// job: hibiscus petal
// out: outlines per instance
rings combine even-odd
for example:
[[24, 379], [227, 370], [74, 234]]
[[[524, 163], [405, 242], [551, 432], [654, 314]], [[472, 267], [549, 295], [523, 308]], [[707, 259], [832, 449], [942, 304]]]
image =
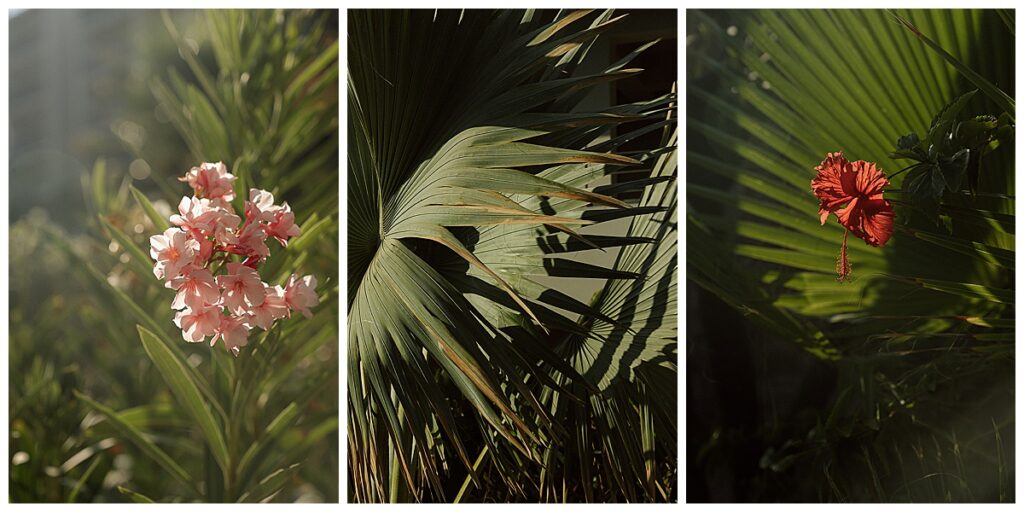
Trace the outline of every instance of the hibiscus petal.
[[817, 175], [811, 182], [812, 190], [820, 201], [819, 213], [823, 225], [829, 214], [848, 202], [854, 195], [847, 191], [853, 187], [844, 184], [844, 175], [850, 164], [840, 153], [829, 153], [824, 161], [816, 167]]
[[859, 198], [853, 198], [847, 205], [846, 207], [836, 212], [840, 223], [848, 228], [852, 218], [858, 211], [858, 202]]
[[860, 229], [863, 234], [863, 236], [855, 232], [855, 234], [866, 241], [870, 244], [876, 246], [884, 246], [892, 234], [895, 214], [890, 203], [884, 200], [870, 200], [864, 202], [861, 219]]
[[872, 196], [881, 193], [884, 187], [889, 184], [883, 173], [878, 169], [875, 163], [860, 160], [853, 163], [852, 167], [856, 174], [856, 182], [855, 191], [857, 195], [868, 196]]

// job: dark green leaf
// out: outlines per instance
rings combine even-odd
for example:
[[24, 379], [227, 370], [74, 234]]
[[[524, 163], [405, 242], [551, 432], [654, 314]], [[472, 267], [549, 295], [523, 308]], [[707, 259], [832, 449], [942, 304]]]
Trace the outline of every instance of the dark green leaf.
[[[965, 148], [960, 150], [950, 158], [944, 158], [940, 160], [937, 166], [938, 170], [942, 177], [944, 186], [951, 192], [955, 192], [960, 190], [962, 180], [967, 170], [969, 160], [971, 153], [970, 149]], [[941, 188], [938, 194], [941, 195]]]
[[917, 147], [920, 141], [920, 139], [916, 132], [912, 132], [899, 138], [897, 142], [897, 149], [900, 150], [910, 151]]
[[945, 106], [936, 116], [932, 121], [929, 132], [931, 133], [936, 127], [944, 124], [951, 125], [955, 120], [958, 115], [977, 92], [977, 90], [972, 90], [958, 97]]
[[945, 186], [941, 171], [933, 166], [925, 165], [913, 169], [908, 172], [903, 182], [903, 189], [913, 206], [921, 210], [932, 220], [936, 220], [941, 193]]

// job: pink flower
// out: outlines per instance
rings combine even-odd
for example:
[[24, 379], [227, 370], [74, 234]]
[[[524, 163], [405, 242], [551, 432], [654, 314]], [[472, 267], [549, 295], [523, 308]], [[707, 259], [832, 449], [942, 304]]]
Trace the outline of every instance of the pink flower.
[[273, 220], [274, 213], [282, 207], [273, 205], [274, 200], [273, 195], [267, 191], [256, 189], [250, 189], [250, 198], [245, 204], [245, 217], [251, 222], [263, 221], [266, 222]]
[[211, 199], [220, 198], [231, 202], [234, 198], [233, 183], [237, 178], [228, 172], [226, 167], [222, 162], [208, 163], [203, 162], [201, 166], [190, 169], [179, 181], [187, 182], [194, 189], [197, 196]]
[[211, 346], [213, 346], [218, 338], [223, 339], [223, 344], [233, 355], [237, 356], [239, 352], [239, 347], [246, 346], [248, 342], [248, 336], [250, 328], [245, 316], [221, 316], [219, 325], [217, 328], [217, 333], [211, 341]]
[[161, 235], [154, 235], [150, 237], [151, 249], [151, 256], [156, 262], [153, 270], [155, 275], [158, 279], [173, 278], [179, 275], [182, 269], [193, 262], [200, 249], [200, 244], [196, 240], [190, 239], [186, 233], [178, 228], [169, 228]]
[[264, 302], [251, 310], [251, 320], [253, 324], [266, 331], [271, 327], [274, 321], [288, 316], [289, 312], [289, 308], [285, 298], [285, 290], [280, 286], [265, 286], [266, 294]]
[[236, 231], [241, 221], [239, 217], [233, 213], [221, 210], [212, 234], [215, 241], [222, 245], [227, 245], [236, 244], [238, 240]]
[[232, 240], [234, 235], [230, 232], [236, 229], [240, 223], [240, 218], [230, 210], [230, 204], [217, 200], [212, 201], [205, 198], [183, 197], [178, 206], [179, 214], [170, 216], [170, 221], [174, 224], [181, 227], [195, 236], [214, 236], [220, 243], [234, 243], [222, 241], [225, 239]]
[[177, 295], [172, 303], [172, 308], [178, 310], [187, 307], [194, 309], [215, 305], [219, 301], [220, 291], [210, 271], [204, 268], [191, 266], [186, 268], [183, 274], [170, 280], [165, 286], [178, 291]]
[[212, 232], [217, 219], [215, 214], [216, 210], [210, 206], [210, 200], [193, 197], [183, 197], [179, 203], [178, 208], [179, 214], [172, 215], [170, 218], [171, 223], [188, 231], [198, 231], [205, 234]]
[[205, 266], [214, 251], [214, 242], [204, 237], [199, 237], [197, 241], [200, 245], [200, 249], [193, 264], [197, 266]]
[[226, 264], [228, 273], [224, 275], [217, 276], [216, 280], [218, 285], [224, 289], [223, 296], [223, 306], [233, 313], [241, 315], [245, 313], [252, 307], [261, 305], [264, 301], [266, 293], [263, 283], [259, 275], [255, 270], [240, 263], [231, 262]]
[[242, 230], [237, 239], [236, 246], [240, 253], [249, 256], [253, 256], [258, 260], [262, 260], [269, 256], [270, 252], [265, 243], [267, 235], [262, 225], [256, 222], [249, 222]]
[[[166, 280], [165, 286], [177, 292], [171, 305], [176, 311], [174, 322], [182, 331], [183, 338], [190, 342], [202, 342], [209, 336], [211, 348], [221, 338], [225, 347], [237, 356], [240, 348], [247, 345], [249, 332], [254, 326], [268, 331], [277, 320], [291, 316], [291, 311], [298, 311], [308, 318], [312, 316], [310, 309], [319, 304], [316, 277], [291, 275], [287, 286], [270, 286], [262, 280], [257, 269], [271, 254], [265, 240], [271, 235], [283, 246], [287, 246], [288, 240], [302, 233], [295, 223], [295, 216], [288, 204], [275, 205], [271, 192], [250, 188], [243, 221], [232, 206], [234, 177], [221, 162], [194, 167], [178, 180], [187, 182], [194, 190], [194, 196], [182, 198], [178, 205], [178, 212], [169, 218], [175, 226], [150, 238], [152, 256], [155, 261], [153, 272], [158, 278]], [[235, 261], [239, 255], [245, 259], [240, 263]]]
[[287, 203], [284, 203], [282, 207], [274, 213], [273, 218], [266, 227], [265, 230], [268, 235], [272, 236], [278, 241], [280, 245], [286, 247], [289, 238], [301, 235], [301, 229], [294, 222], [295, 218]]
[[215, 335], [220, 325], [221, 308], [217, 307], [204, 307], [199, 307], [194, 310], [189, 308], [178, 312], [175, 316], [174, 321], [177, 326], [182, 329], [182, 334], [184, 339], [189, 342], [201, 342], [208, 336]]
[[317, 285], [317, 279], [310, 274], [299, 279], [296, 275], [292, 274], [286, 287], [285, 292], [285, 300], [287, 304], [292, 310], [301, 312], [307, 319], [313, 317], [309, 308], [316, 306], [319, 302], [315, 289]]

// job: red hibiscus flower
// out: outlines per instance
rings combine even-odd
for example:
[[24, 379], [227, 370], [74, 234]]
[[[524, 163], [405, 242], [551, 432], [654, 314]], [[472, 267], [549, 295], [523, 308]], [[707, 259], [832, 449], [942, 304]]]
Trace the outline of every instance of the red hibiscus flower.
[[841, 225], [846, 228], [837, 267], [840, 282], [848, 279], [852, 269], [847, 256], [847, 237], [850, 232], [870, 245], [878, 247], [883, 246], [892, 235], [894, 214], [891, 204], [883, 198], [883, 190], [889, 183], [884, 174], [874, 163], [861, 160], [851, 163], [843, 157], [842, 152], [828, 153], [826, 158], [816, 169], [817, 175], [811, 182], [811, 188], [821, 202], [819, 212], [822, 226], [831, 213], [835, 213]]

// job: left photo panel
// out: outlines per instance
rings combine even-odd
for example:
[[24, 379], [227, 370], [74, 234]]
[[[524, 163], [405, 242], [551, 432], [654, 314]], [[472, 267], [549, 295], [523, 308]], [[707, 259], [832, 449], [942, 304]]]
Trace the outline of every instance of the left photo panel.
[[339, 257], [338, 10], [10, 10], [9, 17], [9, 425], [9, 501], [13, 503], [64, 502], [339, 502], [339, 423]]

